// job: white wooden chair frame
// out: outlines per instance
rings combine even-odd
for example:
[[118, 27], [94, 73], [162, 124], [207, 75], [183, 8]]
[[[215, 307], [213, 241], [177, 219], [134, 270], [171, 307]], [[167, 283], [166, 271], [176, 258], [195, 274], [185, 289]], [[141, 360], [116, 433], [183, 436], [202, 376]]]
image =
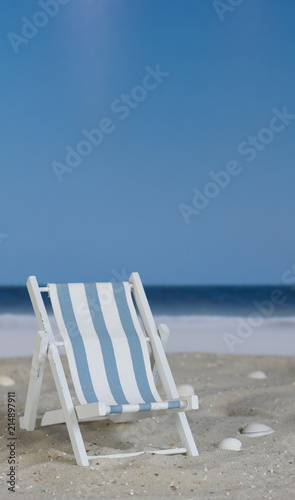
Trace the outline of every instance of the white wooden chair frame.
[[[63, 346], [63, 342], [56, 342], [41, 294], [48, 291], [48, 287], [39, 287], [36, 277], [31, 275], [27, 282], [27, 286], [39, 327], [36, 338], [24, 415], [20, 419], [20, 428], [32, 432], [36, 426], [43, 426], [61, 423], [66, 423], [77, 464], [81, 466], [88, 466], [90, 460], [106, 457], [120, 457], [140, 454], [145, 452], [163, 454], [185, 453], [192, 456], [198, 456], [198, 451], [187, 420], [185, 413], [177, 408], [168, 410], [174, 417], [179, 435], [184, 447], [132, 453], [109, 455], [88, 456], [85, 447], [79, 426], [79, 422], [103, 419], [108, 419], [114, 422], [123, 422], [162, 414], [166, 411], [143, 411], [134, 413], [128, 412], [120, 414], [106, 415], [104, 403], [96, 403], [74, 406], [58, 350], [58, 346]], [[188, 398], [180, 398], [166, 357], [163, 345], [167, 342], [169, 331], [167, 325], [160, 325], [157, 330], [142, 284], [138, 273], [132, 273], [129, 281], [137, 307], [151, 347], [152, 355], [151, 359], [155, 380], [159, 374], [167, 400], [179, 399], [185, 399], [186, 403], [185, 410], [198, 408], [198, 397], [195, 395]], [[50, 365], [61, 405], [61, 409], [46, 411], [41, 417], [37, 412], [45, 363], [47, 356]]]

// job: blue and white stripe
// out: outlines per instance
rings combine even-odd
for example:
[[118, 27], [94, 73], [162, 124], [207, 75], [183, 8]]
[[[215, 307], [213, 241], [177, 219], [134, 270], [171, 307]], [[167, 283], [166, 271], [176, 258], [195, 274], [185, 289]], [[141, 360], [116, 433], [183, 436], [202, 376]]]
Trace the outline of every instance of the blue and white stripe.
[[159, 409], [178, 408], [183, 407], [183, 402], [177, 401], [163, 402], [156, 389], [151, 369], [146, 338], [140, 326], [133, 302], [129, 282], [117, 283], [55, 284], [48, 285], [53, 309], [57, 323], [64, 341], [74, 386], [80, 404], [90, 403], [98, 401], [106, 403], [107, 413], [120, 413], [126, 411], [142, 411]]
[[166, 401], [151, 403], [147, 403], [132, 405], [116, 405], [106, 406], [106, 413], [113, 413], [134, 412], [146, 411], [157, 410], [163, 410], [179, 408], [187, 406], [185, 401], [177, 401], [173, 400], [171, 401]]

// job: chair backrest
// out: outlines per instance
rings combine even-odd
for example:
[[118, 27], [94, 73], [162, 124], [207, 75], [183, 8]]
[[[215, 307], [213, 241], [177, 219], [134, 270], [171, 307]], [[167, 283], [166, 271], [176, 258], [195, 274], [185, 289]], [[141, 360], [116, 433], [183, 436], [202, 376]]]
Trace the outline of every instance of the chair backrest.
[[50, 298], [57, 323], [64, 342], [74, 386], [80, 404], [102, 401], [109, 405], [136, 404], [149, 403], [161, 400], [154, 384], [146, 338], [140, 326], [131, 295], [131, 287], [127, 281], [117, 283], [92, 283], [48, 284]]

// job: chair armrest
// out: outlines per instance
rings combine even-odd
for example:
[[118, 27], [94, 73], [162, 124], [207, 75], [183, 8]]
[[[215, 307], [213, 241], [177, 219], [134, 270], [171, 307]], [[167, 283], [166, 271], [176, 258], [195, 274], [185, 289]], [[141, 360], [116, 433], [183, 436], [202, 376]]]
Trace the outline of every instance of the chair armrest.
[[170, 332], [170, 331], [167, 325], [163, 323], [160, 323], [158, 327], [158, 332], [164, 348], [165, 351], [166, 347], [169, 338]]

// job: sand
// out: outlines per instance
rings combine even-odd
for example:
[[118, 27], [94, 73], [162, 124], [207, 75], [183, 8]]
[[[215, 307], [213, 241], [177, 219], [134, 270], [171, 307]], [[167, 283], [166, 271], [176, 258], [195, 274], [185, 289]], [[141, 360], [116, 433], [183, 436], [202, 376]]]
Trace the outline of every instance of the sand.
[[[18, 425], [16, 448], [17, 464], [16, 493], [31, 498], [51, 499], [55, 497], [59, 499], [140, 497], [161, 499], [173, 497], [212, 499], [290, 499], [295, 498], [294, 489], [295, 471], [294, 467], [295, 371], [295, 359], [291, 357], [267, 356], [248, 356], [186, 353], [188, 354], [168, 354], [168, 359], [177, 384], [187, 383], [193, 385], [199, 397], [200, 409], [187, 414], [199, 451], [199, 458], [180, 455], [169, 456], [143, 455], [121, 459], [104, 459], [94, 460], [89, 467], [82, 468], [76, 465], [65, 424], [40, 428], [33, 432], [21, 431]], [[159, 418], [150, 418], [134, 423], [116, 424], [101, 422], [86, 423], [81, 426], [86, 447], [90, 454], [111, 453], [115, 450], [132, 451], [173, 444], [180, 445], [172, 415]], [[17, 382], [13, 387], [1, 387], [0, 434], [0, 498], [11, 498], [7, 490], [8, 455], [7, 440], [7, 392], [13, 390], [16, 394], [17, 417], [23, 414], [31, 358], [1, 359], [0, 375], [8, 375]], [[51, 374], [47, 365], [43, 386], [39, 413], [59, 407], [58, 400]], [[251, 438], [241, 435], [240, 428], [251, 422], [261, 422], [273, 428], [276, 432], [262, 437]], [[244, 447], [240, 452], [216, 449], [215, 444], [226, 437], [238, 438]], [[254, 370], [263, 370], [268, 377], [263, 380], [248, 379], [247, 374]]]

